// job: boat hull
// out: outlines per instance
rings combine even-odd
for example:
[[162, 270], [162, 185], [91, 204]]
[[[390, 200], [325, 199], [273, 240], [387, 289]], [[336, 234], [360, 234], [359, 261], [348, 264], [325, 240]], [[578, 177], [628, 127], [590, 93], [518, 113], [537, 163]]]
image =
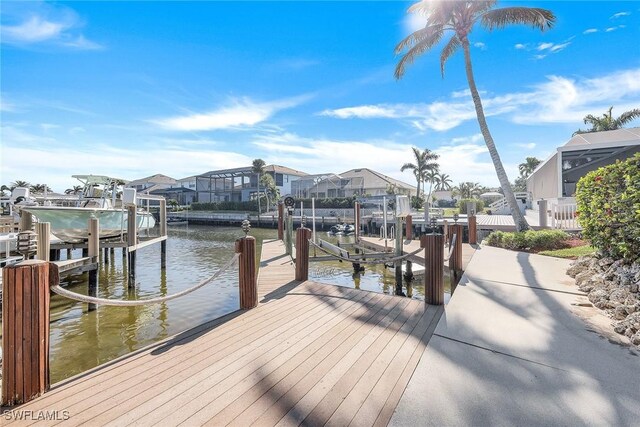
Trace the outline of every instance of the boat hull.
[[[99, 220], [100, 239], [114, 237], [126, 234], [128, 219], [126, 211], [109, 209], [89, 208], [51, 207], [34, 206], [22, 208], [32, 214], [40, 222], [47, 222], [51, 224], [51, 233], [58, 238], [67, 242], [76, 242], [88, 240], [88, 220], [93, 217]], [[139, 211], [136, 217], [138, 230], [146, 230], [155, 227], [155, 220], [149, 212]]]

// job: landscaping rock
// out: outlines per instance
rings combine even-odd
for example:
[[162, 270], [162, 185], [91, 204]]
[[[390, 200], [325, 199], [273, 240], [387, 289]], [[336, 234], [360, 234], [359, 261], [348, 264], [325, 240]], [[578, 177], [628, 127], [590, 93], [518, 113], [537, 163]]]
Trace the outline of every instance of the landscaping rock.
[[586, 256], [578, 259], [571, 264], [567, 274], [575, 278], [575, 282], [579, 289], [588, 294], [589, 301], [596, 307], [606, 311], [604, 312], [614, 320], [613, 326], [616, 333], [627, 336], [633, 345], [640, 347], [640, 263], [636, 262], [632, 264], [623, 260], [615, 260], [611, 258], [599, 258], [595, 256]]

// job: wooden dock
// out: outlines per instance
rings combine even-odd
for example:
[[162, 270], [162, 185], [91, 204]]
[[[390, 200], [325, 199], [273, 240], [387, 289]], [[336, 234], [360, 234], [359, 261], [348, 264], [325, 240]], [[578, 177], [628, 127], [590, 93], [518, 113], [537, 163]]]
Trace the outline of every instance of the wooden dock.
[[[31, 411], [68, 411], [64, 425], [216, 425], [349, 425], [360, 426], [387, 425], [443, 312], [442, 306], [427, 306], [422, 301], [312, 282], [295, 283], [293, 265], [280, 241], [264, 241], [258, 282], [260, 305], [255, 309], [235, 312], [55, 385], [49, 393], [17, 409]], [[2, 425], [26, 425], [32, 422], [6, 421]], [[40, 421], [37, 425], [53, 425], [62, 421]]]

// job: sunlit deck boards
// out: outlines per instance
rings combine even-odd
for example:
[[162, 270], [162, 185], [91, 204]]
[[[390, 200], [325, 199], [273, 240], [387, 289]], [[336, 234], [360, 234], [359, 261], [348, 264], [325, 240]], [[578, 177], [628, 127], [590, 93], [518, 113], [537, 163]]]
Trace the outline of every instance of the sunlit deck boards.
[[[286, 286], [278, 290], [268, 274], [271, 268], [278, 269], [287, 284], [293, 276], [292, 265], [274, 262], [280, 243], [265, 243], [262, 258], [266, 264], [260, 276], [262, 303], [253, 310], [234, 313], [60, 384], [44, 396], [19, 408], [26, 410], [67, 410], [71, 418], [64, 425], [130, 425], [274, 425], [386, 425], [390, 418], [430, 338], [442, 312], [442, 307], [427, 306], [421, 301], [311, 282]], [[2, 420], [2, 424], [19, 425]]]

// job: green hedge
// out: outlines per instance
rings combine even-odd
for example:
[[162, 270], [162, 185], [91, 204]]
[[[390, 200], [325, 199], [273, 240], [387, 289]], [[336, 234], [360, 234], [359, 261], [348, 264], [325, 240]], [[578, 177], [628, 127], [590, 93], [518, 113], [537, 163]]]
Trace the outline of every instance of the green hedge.
[[[201, 203], [197, 202], [191, 204], [191, 209], [195, 211], [240, 211], [257, 212], [258, 208], [257, 201], [251, 200], [253, 201], [237, 202], [233, 202], [229, 201]], [[264, 205], [263, 208], [264, 211]]]
[[[320, 209], [353, 208], [355, 203], [356, 199], [355, 197], [337, 197], [335, 198], [324, 198], [326, 199], [318, 198], [315, 199], [315, 208]], [[296, 208], [300, 207], [300, 202], [304, 203], [305, 208], [311, 208], [311, 199], [301, 199], [295, 198]]]
[[462, 214], [466, 214], [467, 212], [467, 202], [474, 202], [476, 206], [476, 213], [481, 213], [483, 210], [485, 205], [483, 201], [479, 199], [462, 199], [458, 202], [457, 206], [460, 210], [461, 215]]
[[578, 181], [576, 193], [578, 220], [583, 229], [583, 236], [590, 240], [593, 246], [615, 259], [625, 259], [633, 261], [640, 259], [640, 153], [624, 161], [618, 161], [614, 164], [590, 172]]
[[511, 232], [493, 231], [487, 238], [487, 244], [491, 246], [499, 247], [507, 249], [537, 252], [539, 251], [559, 249], [568, 247], [567, 241], [570, 236], [565, 232], [558, 230], [544, 230], [536, 231], [531, 230], [523, 232]]

